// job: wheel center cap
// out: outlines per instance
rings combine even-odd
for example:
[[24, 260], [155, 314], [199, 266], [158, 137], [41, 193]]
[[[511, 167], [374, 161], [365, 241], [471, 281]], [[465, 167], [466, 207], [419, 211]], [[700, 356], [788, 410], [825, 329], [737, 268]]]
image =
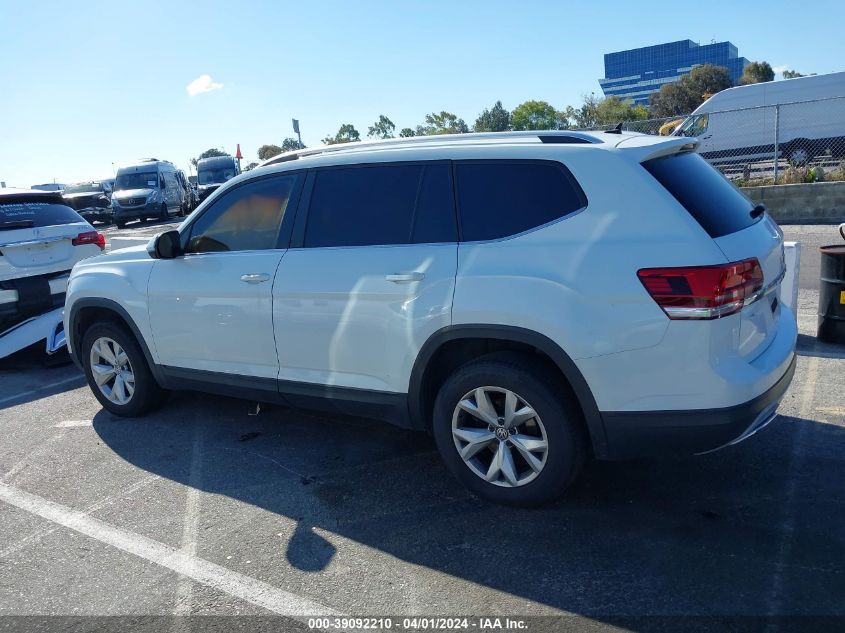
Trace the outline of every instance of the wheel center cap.
[[498, 439], [503, 441], [504, 440], [508, 439], [509, 435], [510, 435], [508, 430], [505, 428], [501, 427], [496, 429], [495, 434]]

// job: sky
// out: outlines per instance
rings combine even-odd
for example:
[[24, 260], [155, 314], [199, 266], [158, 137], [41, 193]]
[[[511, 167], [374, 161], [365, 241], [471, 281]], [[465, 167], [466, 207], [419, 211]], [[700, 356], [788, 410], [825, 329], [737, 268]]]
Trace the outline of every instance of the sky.
[[546, 100], [559, 109], [580, 104], [584, 95], [601, 92], [597, 79], [604, 76], [603, 53], [683, 39], [704, 43], [730, 40], [748, 60], [767, 60], [774, 68], [823, 73], [845, 70], [845, 1], [814, 0], [805, 6], [793, 1], [606, 2], [439, 0], [301, 0], [297, 1], [203, 0], [86, 1], [0, 0], [0, 179], [10, 187], [111, 177], [114, 167], [144, 156], [170, 160], [189, 173], [189, 160], [212, 146], [234, 153], [239, 142], [246, 163], [257, 159], [257, 147], [293, 136], [291, 118], [299, 118], [304, 144], [311, 146], [351, 122], [365, 138], [368, 127], [384, 113], [400, 128], [422, 124], [427, 112], [446, 110], [461, 116], [471, 126], [478, 114], [499, 99], [508, 110], [528, 99]]

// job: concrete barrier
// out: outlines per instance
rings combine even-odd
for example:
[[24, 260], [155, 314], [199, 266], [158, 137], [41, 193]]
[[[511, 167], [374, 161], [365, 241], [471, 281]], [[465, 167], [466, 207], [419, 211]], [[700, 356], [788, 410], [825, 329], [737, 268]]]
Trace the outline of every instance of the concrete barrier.
[[742, 189], [754, 202], [765, 204], [770, 215], [780, 224], [838, 224], [845, 221], [845, 181], [838, 182], [822, 182], [806, 184], [794, 184], [747, 187]]

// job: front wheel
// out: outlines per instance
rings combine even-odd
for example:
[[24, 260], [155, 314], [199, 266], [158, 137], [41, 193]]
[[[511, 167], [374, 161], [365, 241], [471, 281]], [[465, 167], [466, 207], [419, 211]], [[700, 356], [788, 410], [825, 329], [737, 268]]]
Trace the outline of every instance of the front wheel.
[[562, 396], [563, 389], [543, 379], [545, 368], [534, 366], [527, 357], [524, 362], [505, 360], [478, 360], [459, 369], [442, 386], [435, 403], [433, 430], [439, 452], [453, 475], [474, 493], [492, 502], [523, 506], [536, 506], [557, 499], [575, 479], [585, 459], [586, 444], [577, 409]]
[[87, 329], [82, 339], [80, 354], [87, 381], [94, 395], [106, 410], [121, 416], [132, 417], [144, 414], [160, 402], [165, 392], [161, 389], [152, 374], [138, 342], [126, 329], [110, 322], [98, 322]]
[[168, 210], [166, 204], [162, 204], [160, 213], [159, 214], [159, 219], [165, 221], [169, 219], [169, 215]]

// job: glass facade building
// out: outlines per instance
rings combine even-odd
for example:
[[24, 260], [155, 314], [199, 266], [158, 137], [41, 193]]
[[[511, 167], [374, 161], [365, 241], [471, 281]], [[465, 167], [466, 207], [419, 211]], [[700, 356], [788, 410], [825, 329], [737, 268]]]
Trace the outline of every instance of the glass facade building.
[[726, 67], [735, 85], [749, 61], [738, 55], [737, 47], [729, 42], [723, 42], [701, 45], [689, 40], [682, 40], [658, 45], [604, 54], [605, 77], [598, 80], [606, 97], [613, 95], [632, 100], [637, 104], [648, 104], [650, 95], [664, 84], [674, 82], [690, 72], [695, 65], [710, 64]]

